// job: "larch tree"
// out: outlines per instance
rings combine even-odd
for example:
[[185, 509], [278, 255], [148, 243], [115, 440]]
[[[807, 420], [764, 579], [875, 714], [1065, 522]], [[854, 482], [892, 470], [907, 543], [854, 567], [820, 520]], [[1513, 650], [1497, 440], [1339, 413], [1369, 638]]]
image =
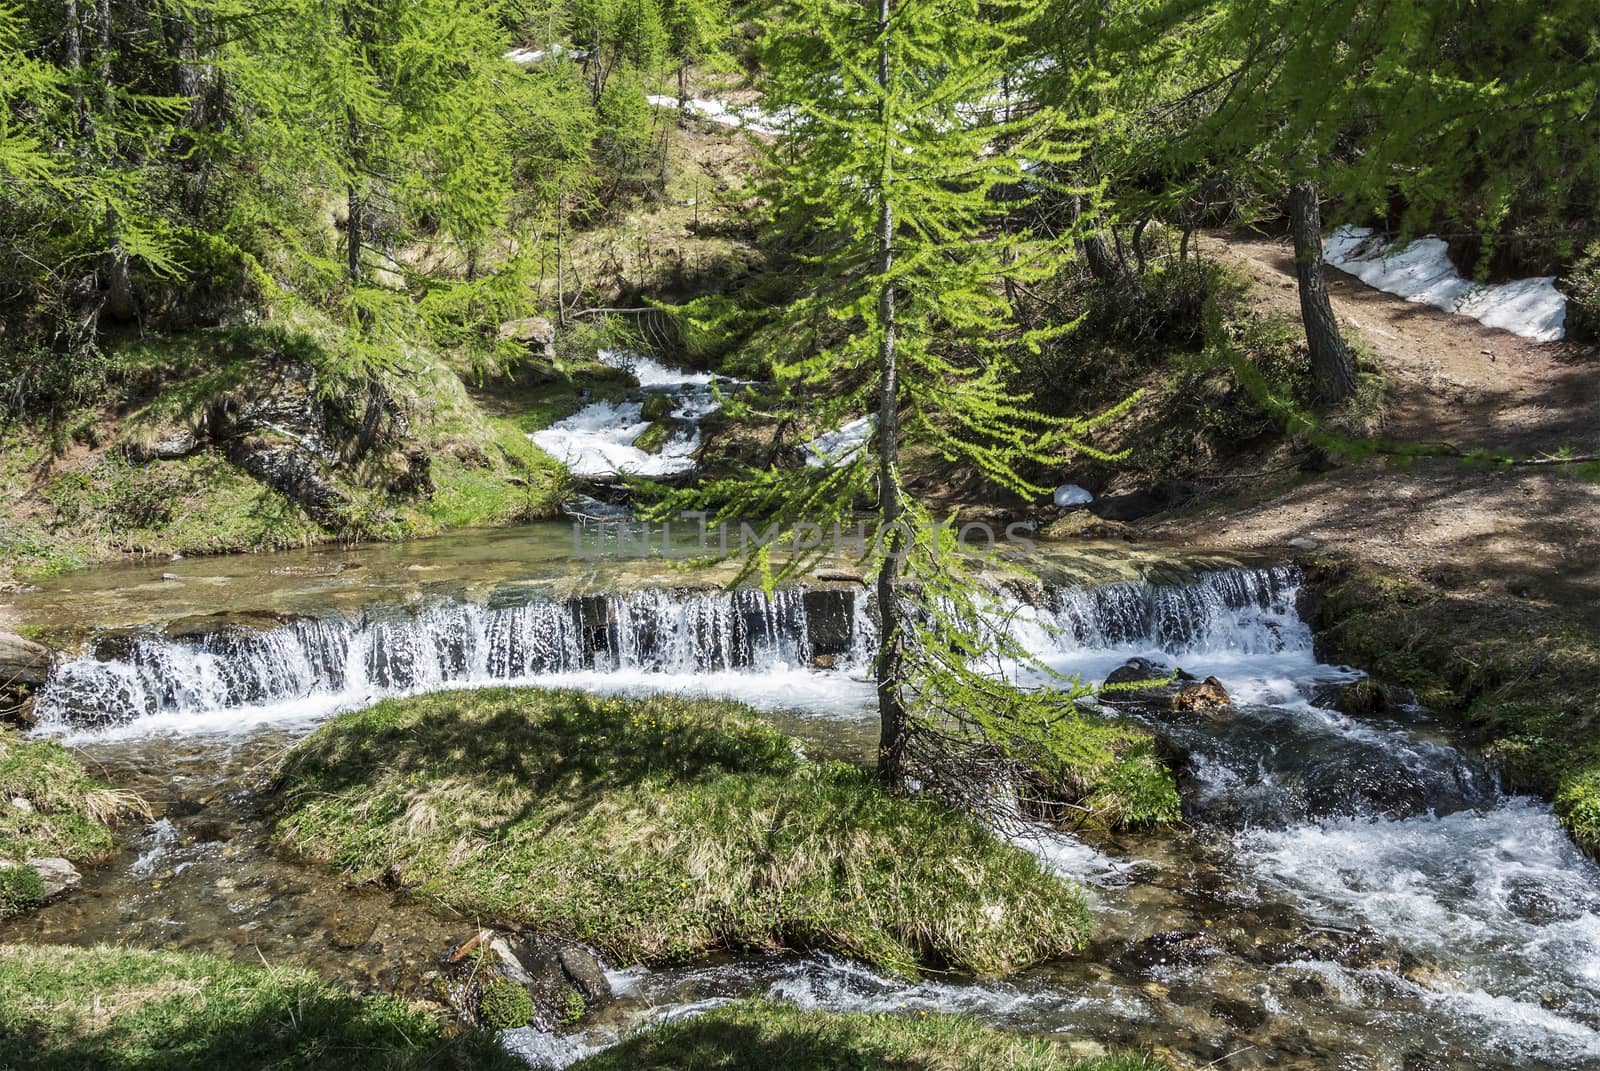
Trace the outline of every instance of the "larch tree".
[[703, 63], [715, 57], [731, 33], [731, 15], [728, 0], [664, 0], [663, 13], [667, 37], [667, 54], [675, 65], [680, 108], [686, 107], [688, 70], [694, 65]]
[[[1014, 356], [1068, 325], [1024, 327], [1007, 297], [1006, 280], [1025, 286], [1053, 275], [1074, 252], [1076, 233], [1036, 233], [1024, 220], [1045, 173], [1069, 173], [1077, 158], [1072, 124], [1048, 107], [1015, 112], [1001, 90], [1033, 9], [1022, 3], [981, 4], [971, 0], [799, 0], [774, 17], [765, 36], [765, 102], [786, 128], [771, 150], [767, 188], [775, 227], [798, 252], [801, 293], [763, 333], [779, 389], [781, 418], [820, 433], [867, 413], [876, 430], [862, 446], [812, 468], [754, 470], [668, 499], [668, 510], [691, 505], [714, 511], [715, 523], [759, 522], [819, 528], [854, 522], [858, 503], [871, 502], [872, 531], [863, 550], [879, 622], [874, 679], [880, 720], [878, 772], [891, 785], [914, 783], [976, 806], [993, 787], [970, 761], [987, 754], [1005, 769], [1062, 770], [1061, 759], [1104, 744], [1074, 706], [1075, 690], [1019, 688], [995, 667], [1029, 660], [991, 616], [992, 606], [957, 545], [957, 531], [908, 490], [904, 464], [908, 451], [939, 456], [997, 486], [1035, 499], [1049, 492], [1023, 473], [1047, 470], [1073, 452], [1105, 457], [1084, 441], [1098, 421], [1117, 415], [1122, 406], [1090, 419], [1048, 419], [1010, 385]], [[781, 555], [767, 542], [748, 567], [771, 584], [810, 566], [807, 554]]]
[[[480, 5], [461, 0], [296, 0], [262, 27], [235, 58], [234, 71], [258, 105], [253, 135], [262, 157], [313, 188], [338, 190], [343, 199], [343, 254], [336, 262], [305, 245], [296, 260], [316, 277], [302, 289], [322, 292], [346, 310], [355, 365], [392, 363], [419, 308], [416, 291], [474, 271], [484, 242], [504, 217], [511, 194], [511, 163], [507, 145], [505, 86], [517, 73], [501, 58], [507, 44], [503, 29]], [[430, 258], [406, 252], [424, 243], [436, 249]]]
[[1489, 245], [1510, 230], [1559, 230], [1593, 212], [1600, 144], [1588, 131], [1600, 99], [1600, 67], [1594, 61], [1600, 27], [1585, 0], [1483, 5], [1463, 0], [1394, 5], [1360, 0], [1179, 0], [1166, 4], [1112, 8], [1123, 82], [1145, 98], [1143, 134], [1129, 139], [1123, 175], [1155, 179], [1147, 199], [1181, 216], [1184, 202], [1206, 202], [1215, 188], [1253, 214], [1280, 207], [1289, 218], [1316, 404], [1337, 404], [1356, 390], [1355, 359], [1341, 337], [1328, 297], [1321, 249], [1323, 224], [1379, 219], [1405, 238], [1442, 225], [1473, 225]]

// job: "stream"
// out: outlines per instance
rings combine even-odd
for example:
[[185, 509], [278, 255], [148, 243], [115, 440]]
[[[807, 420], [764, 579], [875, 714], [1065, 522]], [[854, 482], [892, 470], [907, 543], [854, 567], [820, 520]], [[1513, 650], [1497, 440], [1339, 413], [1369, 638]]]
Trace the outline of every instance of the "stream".
[[[1220, 678], [1236, 702], [1225, 712], [1145, 715], [1181, 755], [1187, 821], [1180, 829], [1084, 839], [1045, 830], [1021, 844], [1092, 892], [1098, 933], [1086, 954], [994, 983], [935, 976], [913, 985], [828, 956], [729, 956], [687, 968], [611, 971], [618, 998], [567, 1034], [507, 1031], [504, 1042], [538, 1066], [562, 1066], [641, 1023], [692, 1014], [727, 998], [760, 994], [829, 1009], [963, 1011], [1016, 1030], [1070, 1035], [1085, 1054], [1099, 1045], [1159, 1048], [1194, 1064], [1223, 1068], [1600, 1069], [1600, 871], [1572, 847], [1546, 803], [1502, 793], [1492, 772], [1419, 709], [1384, 718], [1349, 718], [1328, 706], [1330, 690], [1360, 674], [1320, 663], [1296, 606], [1300, 575], [1283, 565], [1088, 543], [1049, 550], [1044, 582], [1003, 587], [1007, 626], [1052, 668], [1096, 681], [1135, 656]], [[424, 995], [440, 954], [475, 928], [379, 889], [344, 889], [331, 874], [274, 854], [266, 840], [259, 785], [278, 755], [325, 716], [387, 695], [508, 683], [572, 686], [623, 694], [669, 691], [736, 697], [768, 712], [812, 753], [866, 760], [876, 740], [868, 659], [874, 625], [866, 596], [849, 583], [775, 592], [729, 591], [662, 561], [596, 563], [574, 557], [571, 529], [556, 523], [393, 546], [111, 567], [65, 576], [10, 600], [14, 618], [76, 638], [82, 654], [61, 664], [39, 698], [40, 732], [72, 743], [90, 769], [150, 800], [158, 820], [125, 830], [119, 858], [87, 872], [79, 892], [0, 929], [4, 940], [126, 943], [207, 950], [253, 962], [298, 962], [364, 990]]]

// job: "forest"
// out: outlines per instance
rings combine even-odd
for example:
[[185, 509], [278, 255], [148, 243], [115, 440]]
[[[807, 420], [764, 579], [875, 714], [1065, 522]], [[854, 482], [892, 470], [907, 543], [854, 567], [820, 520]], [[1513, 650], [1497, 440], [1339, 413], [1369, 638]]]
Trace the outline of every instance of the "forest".
[[1003, 1068], [1600, 1068], [1600, 10], [1583, 0], [0, 0], [0, 823], [0, 1066]]

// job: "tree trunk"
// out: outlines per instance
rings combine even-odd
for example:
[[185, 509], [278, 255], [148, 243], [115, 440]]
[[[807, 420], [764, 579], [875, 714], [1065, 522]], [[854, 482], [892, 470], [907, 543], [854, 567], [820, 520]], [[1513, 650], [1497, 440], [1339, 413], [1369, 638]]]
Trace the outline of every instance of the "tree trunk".
[[[895, 293], [888, 279], [894, 260], [894, 216], [888, 189], [890, 178], [886, 162], [881, 184], [878, 226], [879, 312], [881, 335], [879, 350], [880, 398], [878, 413], [879, 493], [879, 536], [884, 556], [877, 578], [877, 600], [880, 619], [880, 635], [875, 677], [880, 714], [878, 773], [883, 782], [896, 786], [903, 784], [907, 721], [900, 688], [903, 663], [903, 639], [897, 587], [901, 535], [899, 525], [903, 511], [897, 479], [898, 391], [895, 339]], [[879, 0], [879, 85], [885, 96], [879, 110], [886, 111], [890, 75], [889, 24], [892, 0]], [[885, 117], [884, 134], [889, 134]]]
[[84, 135], [88, 133], [89, 122], [83, 96], [81, 27], [76, 0], [65, 0], [64, 14], [65, 64], [69, 75], [73, 107], [79, 133]]
[[1288, 200], [1301, 311], [1309, 349], [1313, 386], [1313, 403], [1317, 405], [1337, 404], [1354, 394], [1357, 384], [1357, 371], [1354, 356], [1341, 336], [1328, 293], [1323, 258], [1319, 203], [1315, 186], [1303, 181], [1291, 187]]
[[[129, 258], [119, 237], [120, 221], [116, 208], [107, 203], [104, 214], [107, 248], [101, 259], [102, 286], [105, 294], [102, 314], [116, 321], [131, 321], [137, 314]], [[113, 77], [112, 29], [110, 0], [97, 0], [99, 71], [102, 90], [102, 115], [110, 120], [115, 110], [115, 97]]]
[[358, 188], [352, 182], [347, 189], [347, 273], [351, 284], [359, 284], [363, 277], [362, 259], [363, 203]]
[[[1118, 258], [1112, 251], [1103, 231], [1096, 227], [1081, 238], [1082, 249], [1091, 274], [1096, 280], [1109, 283], [1121, 280], [1125, 275]], [[1072, 217], [1075, 224], [1082, 220], [1081, 198], [1075, 194], [1071, 200]], [[1089, 225], [1094, 226], [1092, 219]]]

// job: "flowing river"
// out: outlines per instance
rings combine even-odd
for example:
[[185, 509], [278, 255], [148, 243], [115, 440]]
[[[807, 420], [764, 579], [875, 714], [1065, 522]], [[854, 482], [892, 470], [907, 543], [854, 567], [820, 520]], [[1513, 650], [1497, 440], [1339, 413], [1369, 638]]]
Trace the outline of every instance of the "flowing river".
[[[1094, 681], [1135, 656], [1222, 679], [1236, 703], [1223, 713], [1166, 714], [1151, 722], [1181, 755], [1188, 822], [1178, 830], [1084, 840], [1048, 831], [1022, 843], [1092, 892], [1099, 932], [1087, 954], [993, 984], [942, 976], [911, 985], [843, 960], [817, 956], [728, 957], [689, 968], [612, 971], [617, 999], [571, 1034], [508, 1031], [505, 1042], [537, 1065], [561, 1066], [639, 1023], [688, 1014], [734, 996], [766, 994], [816, 1008], [963, 1011], [1016, 1030], [1071, 1034], [1086, 1053], [1098, 1045], [1161, 1048], [1195, 1064], [1223, 1068], [1600, 1069], [1600, 871], [1572, 847], [1545, 803], [1502, 794], [1492, 773], [1418, 709], [1393, 718], [1348, 718], [1327, 706], [1330, 691], [1360, 675], [1319, 663], [1296, 606], [1300, 575], [1291, 567], [1087, 545], [1051, 554], [1043, 582], [1002, 587], [1008, 626], [1054, 668]], [[253, 961], [299, 961], [361, 988], [422, 994], [440, 953], [471, 931], [473, 920], [442, 918], [381, 889], [344, 889], [332, 875], [273, 854], [263, 832], [261, 777], [284, 748], [326, 715], [395, 694], [513, 682], [616, 692], [677, 691], [733, 696], [767, 711], [814, 752], [863, 759], [875, 738], [867, 673], [872, 611], [859, 586], [840, 584], [777, 593], [725, 592], [664, 562], [608, 564], [577, 558], [569, 529], [554, 524], [389, 547], [101, 569], [64, 578], [12, 601], [15, 618], [82, 636], [83, 654], [61, 665], [39, 699], [40, 732], [66, 739], [112, 782], [145, 795], [159, 820], [128, 832], [120, 858], [88, 873], [79, 893], [3, 928], [6, 940], [113, 941], [217, 951]]]

